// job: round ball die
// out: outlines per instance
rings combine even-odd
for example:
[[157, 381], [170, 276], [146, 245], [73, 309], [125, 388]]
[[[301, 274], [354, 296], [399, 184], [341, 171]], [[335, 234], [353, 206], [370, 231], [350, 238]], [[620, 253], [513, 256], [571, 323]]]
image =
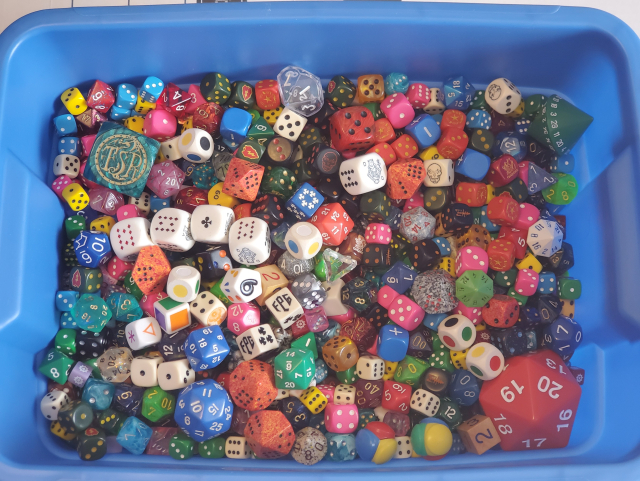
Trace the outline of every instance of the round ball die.
[[179, 138], [178, 147], [181, 157], [195, 163], [202, 163], [207, 161], [213, 155], [213, 140], [210, 134], [201, 129], [196, 128], [192, 128], [184, 131]]
[[376, 464], [383, 464], [392, 459], [396, 451], [396, 447], [395, 434], [392, 428], [382, 422], [376, 421], [367, 424], [365, 428], [360, 430], [356, 436], [356, 449], [360, 457], [364, 460], [373, 462]]
[[438, 334], [441, 340], [446, 347], [454, 351], [461, 351], [472, 346], [476, 337], [476, 330], [473, 322], [463, 315], [454, 315], [446, 318], [438, 325]]
[[504, 367], [504, 358], [502, 353], [496, 347], [489, 343], [485, 342], [481, 342], [474, 346], [468, 351], [466, 361], [468, 369], [478, 378], [485, 381], [491, 380], [497, 377], [502, 371]]
[[289, 253], [296, 259], [312, 259], [320, 250], [323, 240], [321, 233], [312, 223], [302, 222], [293, 225], [289, 230], [285, 237], [285, 245]]

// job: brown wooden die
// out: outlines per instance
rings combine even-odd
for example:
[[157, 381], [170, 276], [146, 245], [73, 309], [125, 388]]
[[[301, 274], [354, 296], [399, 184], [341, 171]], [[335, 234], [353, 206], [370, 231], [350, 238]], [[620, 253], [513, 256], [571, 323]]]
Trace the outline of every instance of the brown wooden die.
[[369, 102], [382, 102], [385, 96], [384, 81], [383, 76], [376, 74], [360, 76], [357, 80], [357, 95], [356, 100], [362, 104]]
[[234, 157], [230, 162], [227, 174], [224, 181], [222, 191], [227, 194], [238, 198], [252, 202], [256, 199], [265, 169], [263, 166]]
[[357, 346], [350, 338], [343, 336], [336, 336], [328, 341], [322, 348], [322, 352], [323, 358], [329, 368], [335, 371], [344, 371], [355, 365], [359, 359], [359, 355]]
[[500, 443], [501, 439], [490, 418], [486, 416], [478, 414], [467, 420], [458, 426], [457, 430], [464, 445], [468, 451], [480, 455]]
[[399, 200], [408, 199], [412, 196], [421, 185], [426, 176], [426, 172], [423, 161], [418, 159], [411, 159], [394, 162], [388, 169], [388, 180], [386, 188], [386, 193], [390, 198]]
[[464, 204], [470, 207], [481, 207], [486, 204], [487, 196], [487, 189], [486, 184], [479, 182], [461, 182], [457, 185], [456, 192], [456, 202]]
[[489, 257], [489, 266], [492, 270], [503, 272], [509, 270], [513, 265], [515, 261], [515, 247], [514, 243], [507, 239], [501, 238], [503, 239], [496, 239], [491, 241], [486, 249]]
[[458, 233], [456, 236], [456, 247], [458, 250], [467, 246], [476, 246], [486, 250], [491, 240], [490, 233], [485, 228], [480, 225], [474, 224], [464, 233]]

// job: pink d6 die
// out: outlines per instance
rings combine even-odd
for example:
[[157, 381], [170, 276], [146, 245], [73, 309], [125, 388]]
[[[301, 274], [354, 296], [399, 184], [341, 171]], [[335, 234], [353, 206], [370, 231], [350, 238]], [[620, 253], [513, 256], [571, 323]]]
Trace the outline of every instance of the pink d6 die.
[[355, 404], [337, 405], [329, 403], [325, 409], [325, 426], [328, 432], [345, 434], [355, 432], [358, 426], [358, 421], [359, 415], [357, 406]]
[[487, 274], [489, 261], [487, 252], [481, 248], [476, 246], [470, 246], [461, 248], [456, 258], [456, 276], [459, 277], [467, 270], [480, 270]]
[[308, 329], [312, 332], [321, 332], [329, 327], [329, 322], [325, 310], [321, 305], [313, 309], [305, 310], [305, 317]]
[[157, 293], [146, 295], [143, 296], [139, 302], [139, 304], [142, 309], [147, 317], [155, 317], [154, 303], [163, 299], [167, 298], [169, 295], [162, 291]]
[[429, 88], [425, 84], [419, 83], [413, 83], [409, 88], [406, 94], [407, 100], [412, 104], [413, 108], [421, 110], [429, 104], [431, 97], [431, 93]]
[[322, 384], [316, 386], [327, 399], [328, 403], [333, 403], [333, 399], [335, 390], [335, 387], [331, 385]]
[[227, 327], [236, 335], [240, 335], [250, 328], [260, 324], [260, 311], [257, 306], [251, 303], [235, 303], [228, 307], [227, 320]]
[[531, 226], [537, 222], [540, 216], [539, 210], [534, 206], [530, 204], [526, 203], [520, 204], [519, 215], [517, 220], [512, 226], [513, 228], [522, 229], [528, 230], [530, 226]]
[[106, 265], [109, 275], [114, 278], [118, 281], [123, 281], [127, 274], [127, 273], [131, 272], [134, 266], [134, 262], [128, 262], [120, 259], [116, 256], [113, 256]]
[[52, 189], [61, 200], [62, 198], [62, 191], [69, 185], [73, 183], [79, 183], [74, 181], [66, 175], [62, 175], [57, 177], [52, 184]]
[[103, 186], [89, 190], [90, 205], [94, 210], [111, 216], [115, 216], [118, 209], [126, 204], [122, 194]]
[[515, 283], [515, 289], [517, 293], [526, 296], [531, 296], [536, 293], [539, 281], [539, 276], [537, 272], [531, 269], [521, 269], [518, 273]]
[[458, 314], [462, 315], [466, 317], [475, 325], [479, 324], [482, 320], [482, 307], [469, 307], [464, 305], [460, 300], [457, 305], [452, 312], [454, 314]]
[[388, 285], [384, 285], [378, 292], [377, 302], [386, 309], [390, 309], [389, 308], [393, 302], [400, 294]]
[[185, 173], [172, 162], [165, 162], [156, 164], [152, 167], [146, 184], [152, 192], [162, 199], [167, 198], [179, 192], [185, 179]]
[[83, 136], [79, 139], [82, 145], [83, 157], [87, 157], [90, 155], [91, 151], [96, 139], [96, 134], [93, 134], [89, 135]]
[[365, 232], [365, 239], [368, 244], [390, 244], [391, 238], [391, 229], [388, 225], [380, 223], [373, 223], [368, 225]]
[[400, 295], [395, 298], [388, 309], [388, 314], [390, 319], [401, 327], [409, 331], [411, 331], [420, 326], [426, 313], [419, 306], [405, 295]]
[[143, 125], [143, 133], [147, 136], [159, 141], [164, 141], [176, 135], [177, 122], [176, 117], [166, 110], [159, 110], [151, 110], [145, 117]]
[[394, 129], [400, 129], [405, 127], [412, 121], [415, 116], [412, 104], [407, 99], [403, 93], [396, 93], [384, 99], [381, 104], [381, 109], [392, 125]]
[[407, 212], [407, 211], [417, 207], [424, 207], [424, 202], [423, 193], [418, 191], [412, 195], [413, 196], [406, 201], [403, 207], [403, 212]]
[[120, 221], [130, 218], [135, 217], [146, 217], [141, 214], [139, 210], [134, 204], [128, 204], [123, 206], [119, 207], [116, 213], [117, 220]]
[[97, 183], [87, 179], [84, 175], [85, 170], [87, 165], [87, 161], [85, 159], [85, 161], [81, 163], [79, 171], [79, 177], [82, 183], [83, 184], [89, 189], [93, 189], [101, 187], [99, 183], [98, 185]]

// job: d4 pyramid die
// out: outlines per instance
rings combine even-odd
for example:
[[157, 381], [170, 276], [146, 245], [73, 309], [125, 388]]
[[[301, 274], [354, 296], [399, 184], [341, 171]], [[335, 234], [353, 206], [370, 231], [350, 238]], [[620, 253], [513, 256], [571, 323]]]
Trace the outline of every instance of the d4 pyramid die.
[[238, 198], [252, 202], [256, 199], [262, 178], [264, 174], [264, 166], [260, 165], [234, 157], [231, 161], [223, 185], [223, 192]]

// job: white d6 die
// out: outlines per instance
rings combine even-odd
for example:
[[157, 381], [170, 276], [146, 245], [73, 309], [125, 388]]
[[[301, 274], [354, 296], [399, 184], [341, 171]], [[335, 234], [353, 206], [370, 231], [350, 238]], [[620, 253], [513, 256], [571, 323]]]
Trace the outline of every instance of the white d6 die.
[[158, 385], [158, 366], [164, 362], [163, 357], [158, 355], [148, 355], [136, 357], [132, 360], [131, 367], [131, 381], [134, 385], [142, 387], [153, 387]]
[[113, 226], [110, 232], [110, 240], [112, 248], [117, 257], [124, 261], [134, 261], [142, 248], [155, 245], [148, 233], [150, 224], [147, 219], [140, 217], [135, 217], [118, 222]]
[[446, 347], [453, 351], [462, 351], [472, 346], [476, 338], [476, 329], [474, 324], [465, 316], [460, 314], [449, 316], [442, 320], [438, 326], [438, 335], [440, 339]]
[[454, 162], [450, 159], [432, 159], [424, 161], [424, 167], [427, 174], [423, 182], [426, 187], [444, 187], [453, 185], [454, 179]]
[[500, 375], [504, 368], [504, 357], [501, 351], [495, 346], [486, 342], [479, 342], [470, 348], [467, 354], [467, 368], [477, 377], [482, 380], [487, 381], [494, 379]]
[[160, 150], [163, 158], [168, 161], [175, 161], [181, 158], [181, 154], [178, 146], [180, 138], [181, 137], [177, 136], [160, 143]]
[[404, 459], [411, 458], [413, 449], [412, 447], [411, 438], [408, 436], [400, 436], [395, 438], [397, 447], [396, 452], [393, 459]]
[[349, 308], [342, 303], [342, 288], [345, 284], [342, 279], [337, 279], [336, 281], [330, 282], [326, 281], [321, 284], [326, 289], [327, 296], [322, 306], [325, 312], [328, 317], [344, 315], [348, 312]]
[[528, 229], [527, 244], [535, 256], [550, 257], [554, 254], [561, 248], [563, 235], [561, 230], [557, 222], [544, 219], [540, 219]]
[[385, 362], [380, 357], [368, 354], [360, 356], [356, 365], [356, 372], [361, 379], [370, 380], [381, 380], [385, 372]]
[[150, 230], [151, 240], [160, 247], [167, 250], [178, 252], [186, 252], [194, 246], [195, 242], [191, 234], [190, 229], [191, 214], [183, 210], [172, 208], [164, 208], [157, 212], [153, 218], [151, 223]]
[[385, 163], [378, 153], [370, 153], [348, 160], [343, 161], [340, 167], [339, 172], [340, 180], [345, 190], [352, 195], [358, 195], [370, 192], [385, 186], [387, 178], [387, 171]]
[[187, 359], [180, 359], [178, 360], [161, 363], [158, 368], [158, 384], [163, 390], [167, 391], [181, 389], [195, 382], [195, 372], [191, 367]]
[[292, 111], [286, 106], [281, 113], [273, 127], [274, 132], [278, 135], [294, 142], [297, 141], [307, 122], [308, 119]]
[[518, 107], [522, 99], [522, 95], [512, 82], [505, 78], [498, 78], [489, 84], [485, 91], [485, 100], [490, 107], [497, 112], [504, 115], [511, 113]]
[[70, 398], [65, 392], [56, 390], [46, 394], [41, 401], [40, 406], [42, 414], [47, 420], [54, 421], [58, 419], [58, 414], [61, 408], [70, 402]]
[[307, 222], [300, 222], [293, 225], [287, 232], [285, 239], [285, 245], [288, 251], [294, 258], [303, 260], [306, 259], [311, 259], [317, 255], [321, 248], [323, 243], [322, 235], [315, 225]]
[[230, 269], [225, 275], [220, 286], [222, 291], [228, 298], [232, 302], [250, 302], [262, 294], [262, 286], [259, 273], [253, 270], [245, 268], [238, 268], [236, 269]]
[[189, 305], [191, 316], [197, 320], [201, 325], [206, 326], [219, 325], [227, 318], [227, 308], [214, 294], [209, 291], [203, 291], [197, 295], [195, 299]]
[[236, 342], [244, 360], [250, 360], [255, 358], [260, 355], [275, 349], [278, 349], [279, 345], [270, 325], [266, 324], [250, 328], [242, 334], [236, 337]]
[[440, 114], [445, 111], [444, 96], [440, 88], [430, 88], [430, 102], [423, 109], [424, 112], [433, 115]]
[[333, 401], [334, 404], [338, 405], [355, 404], [356, 394], [356, 387], [352, 385], [343, 384], [339, 384], [336, 388], [334, 392]]
[[227, 458], [240, 459], [247, 459], [251, 457], [251, 450], [249, 446], [245, 437], [237, 436], [230, 436], [226, 439], [225, 446], [225, 454]]
[[169, 274], [166, 287], [167, 294], [173, 299], [178, 302], [191, 302], [196, 298], [200, 285], [201, 277], [199, 269], [189, 266], [177, 266], [172, 269]]
[[257, 265], [263, 263], [268, 259], [271, 252], [271, 243], [269, 226], [265, 221], [251, 217], [247, 217], [234, 222], [229, 229], [228, 240], [230, 253], [234, 260], [242, 264], [249, 265]]
[[80, 167], [80, 162], [79, 158], [73, 155], [67, 154], [62, 154], [55, 157], [53, 167], [53, 172], [56, 177], [62, 175], [66, 175], [71, 178], [75, 178], [78, 176]]
[[213, 154], [214, 144], [211, 135], [206, 131], [196, 128], [191, 128], [186, 130], [180, 135], [179, 140], [178, 147], [181, 157], [194, 163], [203, 163], [209, 160]]
[[125, 336], [129, 347], [133, 350], [139, 350], [156, 344], [161, 341], [162, 331], [156, 319], [152, 317], [146, 317], [128, 323], [125, 327]]
[[435, 395], [423, 389], [418, 389], [411, 395], [410, 408], [429, 417], [435, 416], [440, 406], [440, 399]]
[[304, 314], [304, 310], [298, 301], [289, 289], [285, 287], [281, 289], [265, 301], [266, 306], [283, 329], [286, 329], [296, 322]]
[[150, 211], [150, 194], [144, 191], [138, 198], [134, 197], [129, 197], [129, 204], [135, 205], [141, 213], [147, 216]]
[[223, 206], [211, 205], [200, 205], [194, 209], [191, 218], [191, 234], [195, 241], [210, 244], [226, 244], [230, 241], [228, 235], [231, 226], [235, 221], [235, 215], [232, 209]]

